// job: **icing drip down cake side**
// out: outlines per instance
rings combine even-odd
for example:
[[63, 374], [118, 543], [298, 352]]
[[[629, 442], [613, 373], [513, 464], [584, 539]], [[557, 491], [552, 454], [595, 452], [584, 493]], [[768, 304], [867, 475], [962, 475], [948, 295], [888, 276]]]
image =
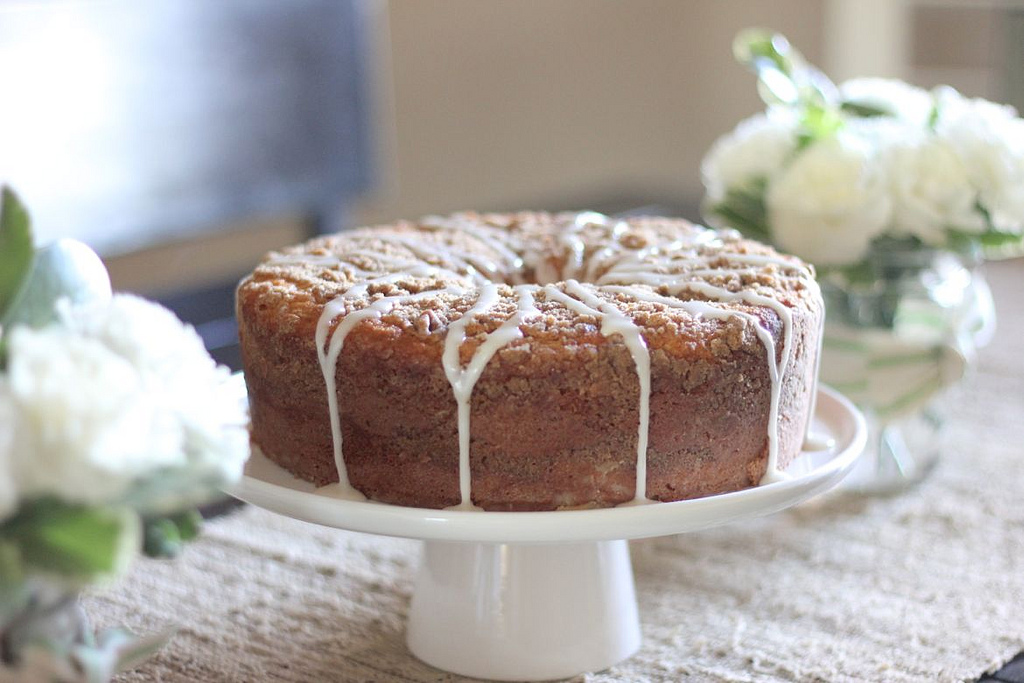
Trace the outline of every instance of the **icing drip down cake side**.
[[297, 476], [342, 495], [416, 507], [500, 510], [543, 510], [681, 500], [742, 489], [785, 476], [784, 469], [800, 452], [812, 410], [824, 308], [810, 266], [729, 231], [714, 231], [679, 220], [660, 218], [613, 219], [596, 213], [463, 214], [347, 231], [272, 253], [238, 286], [237, 309], [253, 441], [266, 456]]

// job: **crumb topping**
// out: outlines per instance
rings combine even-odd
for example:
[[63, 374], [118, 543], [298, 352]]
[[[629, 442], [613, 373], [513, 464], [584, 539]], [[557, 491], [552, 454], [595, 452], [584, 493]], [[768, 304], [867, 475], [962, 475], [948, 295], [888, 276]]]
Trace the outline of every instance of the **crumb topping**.
[[598, 318], [572, 309], [551, 297], [551, 287], [564, 293], [568, 281], [577, 280], [602, 299], [612, 301], [646, 331], [652, 346], [660, 348], [711, 335], [721, 340], [714, 347], [720, 350], [756, 343], [744, 319], [712, 320], [687, 310], [636, 298], [621, 287], [683, 301], [705, 301], [723, 309], [758, 316], [768, 326], [777, 325], [773, 311], [748, 300], [722, 300], [697, 286], [701, 284], [732, 293], [748, 292], [799, 310], [821, 306], [811, 266], [730, 231], [715, 231], [678, 219], [644, 217], [619, 220], [592, 213], [543, 213], [481, 214], [469, 212], [351, 230], [270, 253], [239, 288], [256, 299], [261, 309], [276, 308], [281, 322], [303, 328], [315, 323], [327, 303], [343, 299], [341, 318], [387, 296], [399, 302], [379, 318], [365, 322], [425, 338], [444, 336], [449, 326], [473, 306], [483, 283], [497, 283], [500, 300], [467, 326], [467, 345], [495, 330], [517, 311], [516, 285], [532, 286], [537, 315], [522, 324], [523, 344], [532, 339], [551, 341], [569, 329], [597, 333]]

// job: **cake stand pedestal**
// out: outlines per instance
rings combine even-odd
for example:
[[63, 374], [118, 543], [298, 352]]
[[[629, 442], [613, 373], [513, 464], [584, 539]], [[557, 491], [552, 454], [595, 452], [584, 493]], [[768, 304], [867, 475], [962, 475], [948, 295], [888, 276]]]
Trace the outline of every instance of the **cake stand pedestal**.
[[500, 680], [548, 680], [606, 668], [636, 653], [641, 643], [640, 624], [627, 541], [619, 540], [551, 545], [426, 542], [408, 620], [407, 638], [410, 650], [418, 658], [438, 668], [470, 676]]
[[846, 399], [824, 387], [820, 388], [812, 433], [829, 447], [806, 452], [790, 466], [786, 480], [732, 493], [691, 500], [605, 509], [544, 512], [495, 512], [419, 509], [340, 499], [295, 478], [256, 451], [247, 466], [244, 478], [227, 492], [255, 505], [305, 521], [343, 529], [425, 540], [424, 551], [410, 610], [407, 633], [409, 649], [422, 661], [449, 672], [493, 680], [547, 680], [605, 669], [637, 652], [642, 639], [627, 540], [694, 531], [773, 513], [803, 501], [834, 486], [850, 471], [864, 447], [866, 432], [862, 416]]

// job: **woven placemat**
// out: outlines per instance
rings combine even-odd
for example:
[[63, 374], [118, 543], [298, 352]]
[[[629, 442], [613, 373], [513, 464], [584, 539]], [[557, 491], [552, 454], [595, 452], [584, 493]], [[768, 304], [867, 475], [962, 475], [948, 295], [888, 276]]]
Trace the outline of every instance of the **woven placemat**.
[[[1024, 647], [1024, 363], [1021, 358], [1024, 316], [1020, 295], [1024, 262], [993, 265], [988, 272], [999, 306], [1000, 330], [993, 345], [983, 351], [976, 373], [959, 391], [958, 411], [943, 462], [926, 482], [905, 494], [887, 498], [827, 496], [763, 520], [699, 533], [635, 542], [632, 547], [645, 644], [637, 655], [610, 670], [578, 677], [579, 681], [770, 681], [968, 681], [1004, 663]], [[99, 626], [122, 624], [142, 633], [178, 626], [171, 643], [143, 667], [122, 677], [122, 681], [460, 681], [413, 659], [404, 644], [404, 627], [419, 550], [419, 543], [321, 528], [249, 508], [209, 525], [203, 537], [174, 562], [141, 561], [121, 583], [87, 599], [85, 607]]]

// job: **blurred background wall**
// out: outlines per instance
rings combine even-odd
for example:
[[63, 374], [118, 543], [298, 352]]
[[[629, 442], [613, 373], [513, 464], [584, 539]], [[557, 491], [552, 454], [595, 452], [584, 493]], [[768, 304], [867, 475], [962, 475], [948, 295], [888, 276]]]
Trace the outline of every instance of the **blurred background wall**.
[[816, 0], [737, 1], [733, 0], [633, 0], [627, 3], [586, 0], [538, 0], [483, 2], [472, 0], [399, 0], [388, 3], [385, 13], [389, 40], [385, 111], [383, 180], [376, 195], [360, 205], [360, 222], [468, 208], [583, 207], [654, 201], [692, 204], [700, 195], [698, 168], [701, 156], [717, 135], [759, 106], [751, 77], [732, 61], [731, 42], [738, 29], [747, 26], [771, 26], [786, 33], [813, 61], [821, 59], [823, 4]]
[[859, 75], [903, 76], [926, 86], [949, 83], [968, 93], [1000, 99], [1009, 95], [1007, 38], [1014, 2], [917, 2], [897, 0], [638, 0], [623, 2], [584, 0], [393, 0], [384, 7], [378, 44], [386, 44], [379, 72], [381, 176], [376, 192], [360, 203], [353, 219], [361, 223], [470, 207], [492, 209], [589, 207], [606, 208], [651, 203], [675, 207], [694, 216], [701, 193], [699, 160], [717, 136], [760, 108], [752, 76], [733, 61], [730, 41], [745, 26], [764, 26], [783, 32], [811, 60], [839, 79]]
[[[752, 77], [733, 61], [730, 41], [744, 27], [761, 26], [781, 31], [812, 61], [838, 79], [860, 74], [904, 77], [926, 87], [946, 82], [969, 94], [1024, 104], [1024, 3], [1005, 0], [295, 0], [181, 0], [50, 2], [43, 0], [0, 0], [0, 180], [22, 188], [36, 214], [41, 241], [72, 234], [93, 243], [107, 260], [116, 287], [167, 298], [183, 315], [183, 295], [230, 312], [231, 286], [266, 250], [305, 239], [312, 232], [468, 208], [485, 210], [590, 208], [610, 212], [651, 204], [695, 219], [701, 194], [699, 162], [714, 139], [760, 108]], [[228, 338], [233, 326], [217, 323]]]
[[[311, 231], [461, 209], [592, 208], [611, 211], [653, 203], [695, 218], [701, 191], [698, 162], [716, 137], [759, 108], [752, 77], [734, 62], [729, 45], [738, 29], [768, 26], [785, 34], [812, 60], [838, 79], [858, 74], [901, 76], [926, 86], [947, 82], [970, 94], [1021, 102], [1022, 22], [1024, 3], [989, 0], [297, 0], [223, 0], [215, 5], [187, 0], [59, 2], [0, 0], [0, 81], [7, 87], [0, 117], [0, 177], [23, 189], [35, 209], [42, 240], [65, 234], [82, 236], [108, 257], [117, 285], [151, 293], [239, 274], [265, 249], [302, 238]], [[108, 194], [99, 212], [83, 203], [91, 191]], [[124, 138], [100, 145], [121, 130]]]

